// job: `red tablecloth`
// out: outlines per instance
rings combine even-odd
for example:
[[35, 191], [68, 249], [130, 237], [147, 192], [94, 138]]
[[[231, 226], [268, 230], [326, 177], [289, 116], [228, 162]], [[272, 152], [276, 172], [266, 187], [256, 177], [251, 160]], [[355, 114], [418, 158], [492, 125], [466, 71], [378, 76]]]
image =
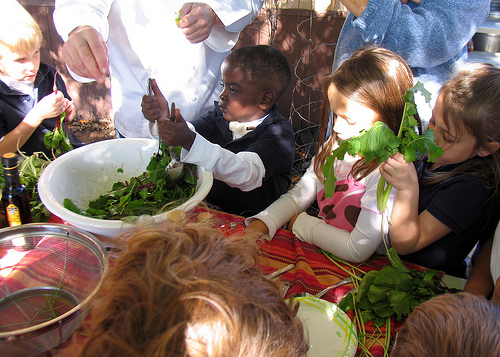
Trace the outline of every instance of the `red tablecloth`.
[[[296, 265], [293, 269], [281, 275], [279, 279], [282, 283], [288, 282], [289, 286], [284, 298], [287, 298], [295, 293], [304, 292], [315, 294], [327, 287], [349, 276], [351, 272], [367, 272], [371, 270], [379, 270], [390, 263], [386, 257], [380, 256], [374, 256], [361, 264], [350, 264], [336, 259], [326, 254], [316, 246], [300, 241], [290, 232], [280, 228], [272, 240], [260, 242], [260, 255], [258, 265], [265, 275], [269, 274], [290, 264]], [[200, 213], [208, 211], [212, 216], [213, 224], [220, 227], [229, 234], [241, 234], [244, 230], [244, 218], [226, 213], [209, 209], [199, 206], [194, 209], [194, 217]], [[85, 339], [85, 331], [77, 331], [71, 340], [62, 345], [59, 349], [48, 352], [46, 356], [68, 357], [77, 355], [78, 347]], [[348, 292], [352, 289], [352, 285], [348, 284], [332, 290], [321, 298], [335, 303]], [[365, 332], [383, 340], [385, 336], [385, 329], [379, 329], [369, 322], [361, 326]], [[374, 357], [383, 355], [383, 350], [381, 344], [376, 344], [370, 347], [370, 352]], [[391, 326], [391, 340], [395, 337], [396, 332], [403, 324], [392, 319]], [[412, 264], [406, 264], [409, 269], [423, 269]], [[352, 311], [347, 313], [352, 319], [353, 313]]]

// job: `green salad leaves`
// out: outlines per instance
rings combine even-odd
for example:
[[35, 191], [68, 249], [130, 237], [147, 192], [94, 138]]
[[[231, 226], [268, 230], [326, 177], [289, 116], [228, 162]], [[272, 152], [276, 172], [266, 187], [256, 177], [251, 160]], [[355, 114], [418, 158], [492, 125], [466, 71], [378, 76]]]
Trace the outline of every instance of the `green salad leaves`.
[[[197, 178], [195, 173], [196, 165], [184, 164], [184, 168], [179, 182], [172, 182], [169, 176], [165, 174], [165, 168], [170, 161], [167, 144], [161, 143], [159, 152], [152, 156], [145, 172], [140, 175], [116, 182], [112, 186], [110, 191], [94, 200], [89, 202], [89, 208], [84, 210], [76, 206], [70, 199], [66, 198], [63, 203], [65, 208], [81, 215], [102, 219], [121, 219], [131, 221], [136, 217], [144, 214], [155, 215], [161, 212], [168, 205], [176, 206], [186, 201], [194, 194], [197, 182]], [[176, 147], [177, 155], [181, 147]], [[117, 172], [124, 172], [121, 168]]]
[[[430, 162], [435, 158], [443, 155], [443, 149], [434, 143], [433, 130], [427, 129], [422, 136], [417, 133], [418, 122], [415, 118], [417, 108], [414, 99], [414, 94], [419, 91], [425, 96], [427, 102], [430, 102], [430, 94], [419, 81], [418, 83], [407, 91], [404, 97], [405, 105], [401, 125], [397, 136], [385, 123], [376, 122], [374, 126], [366, 131], [362, 131], [359, 136], [339, 141], [339, 145], [327, 159], [327, 161], [322, 167], [324, 178], [325, 196], [331, 198], [334, 193], [336, 181], [334, 163], [334, 159], [343, 160], [346, 154], [353, 156], [360, 155], [368, 163], [375, 159], [378, 164], [384, 162], [391, 156], [399, 152], [403, 153], [407, 163], [415, 160], [419, 154], [427, 153]], [[379, 182], [377, 195], [379, 208], [384, 213], [392, 186], [381, 177]]]

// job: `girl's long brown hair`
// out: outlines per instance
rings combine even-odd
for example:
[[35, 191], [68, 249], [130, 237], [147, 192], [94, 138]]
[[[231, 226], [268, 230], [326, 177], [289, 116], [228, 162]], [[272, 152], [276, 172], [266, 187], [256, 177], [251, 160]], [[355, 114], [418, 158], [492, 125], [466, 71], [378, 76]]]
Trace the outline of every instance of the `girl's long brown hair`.
[[[398, 55], [391, 51], [378, 47], [370, 47], [357, 50], [353, 55], [340, 66], [338, 70], [325, 77], [323, 84], [323, 95], [321, 107], [320, 132], [314, 165], [314, 170], [318, 178], [323, 181], [322, 167], [337, 141], [337, 136], [333, 129], [333, 120], [330, 124], [331, 136], [325, 140], [331, 112], [328, 96], [328, 90], [333, 84], [341, 94], [373, 110], [380, 115], [392, 131], [397, 135], [399, 130], [404, 108], [404, 93], [413, 86], [413, 75], [405, 61]], [[367, 163], [362, 159], [355, 164], [351, 173], [356, 179], [363, 178], [375, 169], [377, 165], [375, 161]]]

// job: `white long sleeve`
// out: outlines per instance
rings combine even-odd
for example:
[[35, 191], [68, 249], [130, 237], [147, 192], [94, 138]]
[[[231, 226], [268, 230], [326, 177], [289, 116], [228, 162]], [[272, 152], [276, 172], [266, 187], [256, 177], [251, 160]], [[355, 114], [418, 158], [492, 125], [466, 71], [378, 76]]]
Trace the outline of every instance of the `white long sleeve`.
[[[238, 188], [243, 191], [250, 191], [261, 186], [266, 172], [263, 162], [257, 153], [244, 151], [236, 154], [216, 144], [211, 143], [202, 136], [197, 134], [190, 150], [181, 149], [181, 161], [202, 166], [213, 173], [215, 179], [222, 181], [233, 187]], [[188, 122], [189, 127], [194, 131], [192, 125]]]
[[269, 235], [272, 239], [278, 229], [288, 222], [292, 217], [304, 211], [313, 203], [316, 198], [319, 184], [323, 188], [314, 172], [311, 164], [303, 176], [295, 186], [291, 190], [284, 194], [267, 208], [258, 214], [247, 219], [246, 224], [250, 223], [253, 219], [260, 219], [265, 223], [269, 230]]
[[[352, 232], [338, 228], [327, 223], [320, 218], [309, 216], [305, 211], [314, 201], [317, 197], [317, 193], [321, 191], [324, 187], [319, 181], [312, 168], [312, 163], [297, 185], [262, 212], [247, 219], [247, 224], [256, 219], [262, 220], [269, 229], [269, 236], [273, 237], [277, 230], [291, 219], [294, 215], [299, 215], [293, 226], [293, 233], [301, 240], [315, 245], [335, 255], [352, 262], [360, 262], [366, 260], [376, 251], [383, 254], [383, 232], [387, 232], [387, 225], [383, 228], [383, 216], [378, 208], [376, 195], [378, 181], [381, 175], [376, 169], [360, 182], [367, 188], [361, 199], [361, 210]], [[388, 217], [392, 211], [396, 190], [392, 189], [387, 206]], [[341, 165], [348, 166], [353, 164], [356, 158], [347, 158], [342, 163], [336, 162], [336, 166]]]

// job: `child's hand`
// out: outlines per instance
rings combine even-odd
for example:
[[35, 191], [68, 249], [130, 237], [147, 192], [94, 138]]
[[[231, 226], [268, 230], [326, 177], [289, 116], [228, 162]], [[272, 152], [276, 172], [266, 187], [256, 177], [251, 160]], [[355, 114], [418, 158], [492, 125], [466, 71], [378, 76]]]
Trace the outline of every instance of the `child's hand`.
[[66, 118], [68, 121], [72, 121], [76, 115], [76, 112], [75, 107], [73, 102], [66, 99], [66, 106], [65, 110]]
[[65, 111], [67, 104], [67, 100], [62, 93], [63, 92], [58, 91], [57, 93], [52, 93], [44, 97], [37, 103], [35, 105], [31, 111], [33, 115], [27, 116], [25, 120], [27, 120], [29, 124], [33, 126], [38, 127], [43, 120], [49, 118], [57, 117]]
[[386, 162], [381, 164], [379, 170], [384, 179], [394, 187], [398, 190], [415, 190], [416, 186], [418, 189], [418, 179], [416, 171], [413, 163], [409, 163], [404, 159], [404, 155], [398, 152], [397, 154], [389, 158]]
[[182, 146], [185, 150], [190, 150], [193, 143], [196, 135], [188, 126], [183, 117], [182, 117], [178, 108], [177, 107], [174, 114], [175, 116], [175, 121], [171, 121], [170, 119], [162, 119], [158, 121], [158, 134], [161, 140], [168, 145], [173, 146]]
[[299, 215], [296, 215], [292, 217], [288, 223], [287, 227], [286, 227], [288, 231], [293, 232], [293, 226], [295, 222]]
[[153, 123], [157, 121], [162, 120], [167, 118], [169, 114], [169, 109], [167, 101], [161, 92], [159, 88], [155, 79], [152, 79], [151, 84], [153, 90], [154, 96], [145, 95], [143, 96], [141, 105], [143, 114], [146, 119]]
[[250, 233], [259, 233], [263, 235], [268, 234], [269, 230], [267, 226], [264, 222], [259, 219], [255, 219], [246, 227], [246, 231]]

